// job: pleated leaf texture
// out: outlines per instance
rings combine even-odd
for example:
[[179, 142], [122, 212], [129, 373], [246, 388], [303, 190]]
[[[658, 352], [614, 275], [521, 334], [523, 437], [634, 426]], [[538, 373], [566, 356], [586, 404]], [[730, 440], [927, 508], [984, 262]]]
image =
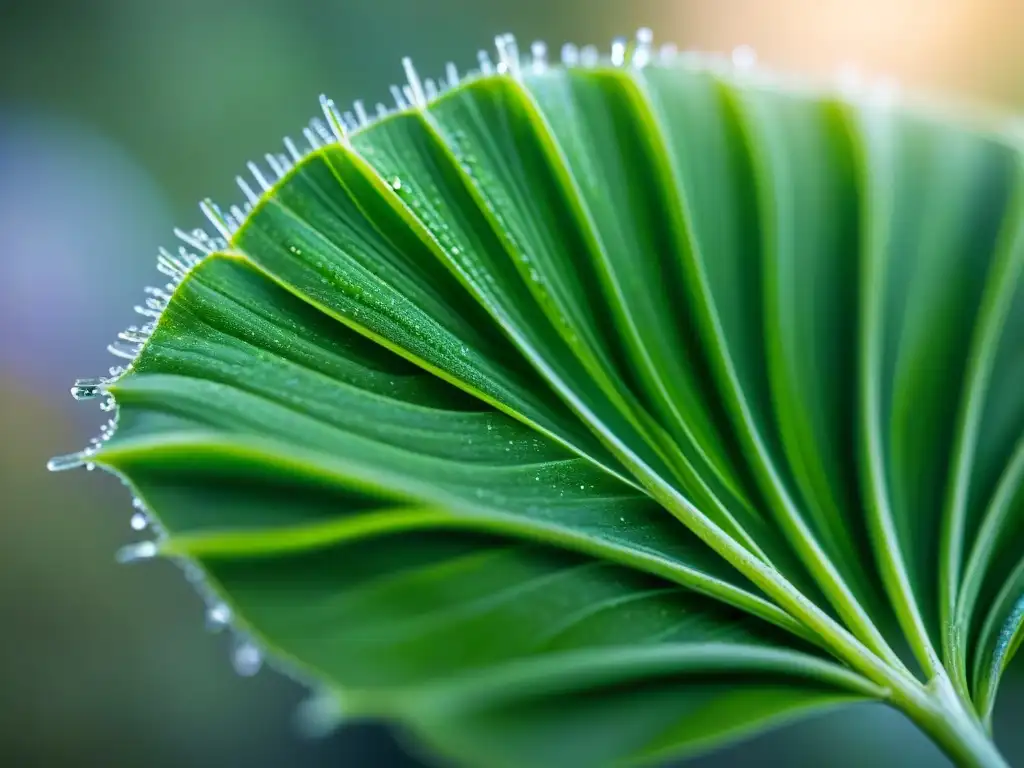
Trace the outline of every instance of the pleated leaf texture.
[[331, 716], [384, 718], [411, 732], [427, 750], [463, 766], [556, 767], [659, 764], [822, 709], [879, 700], [904, 711], [960, 765], [1003, 765], [989, 735], [996, 689], [1023, 636], [1024, 322], [1024, 197], [1020, 142], [1005, 128], [917, 107], [887, 90], [796, 84], [735, 61], [652, 48], [647, 32], [606, 55], [570, 47], [550, 66], [540, 44], [524, 57], [502, 36], [496, 65], [482, 53], [478, 72], [422, 82], [411, 66], [394, 108], [341, 114], [328, 99], [305, 140], [252, 169], [245, 208], [202, 205], [217, 232], [179, 232], [187, 246], [159, 260], [171, 283], [148, 291], [145, 326], [129, 329], [111, 349], [129, 362], [103, 378], [77, 382], [75, 397], [99, 396], [115, 417], [86, 451], [53, 460], [52, 468], [94, 464], [119, 474], [137, 497], [133, 527], [156, 534], [125, 549], [123, 560], [161, 555], [184, 564], [210, 605], [211, 621], [232, 626], [240, 669], [253, 672], [262, 655], [315, 688]]

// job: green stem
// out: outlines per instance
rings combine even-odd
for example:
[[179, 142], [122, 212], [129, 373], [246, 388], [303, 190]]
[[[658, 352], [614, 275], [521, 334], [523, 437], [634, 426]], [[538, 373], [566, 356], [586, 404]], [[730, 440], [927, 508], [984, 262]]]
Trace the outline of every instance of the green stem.
[[925, 687], [914, 681], [899, 684], [893, 689], [892, 704], [901, 710], [927, 734], [959, 768], [1010, 768], [1008, 764], [999, 751], [982, 723], [957, 695], [948, 677], [944, 673]]

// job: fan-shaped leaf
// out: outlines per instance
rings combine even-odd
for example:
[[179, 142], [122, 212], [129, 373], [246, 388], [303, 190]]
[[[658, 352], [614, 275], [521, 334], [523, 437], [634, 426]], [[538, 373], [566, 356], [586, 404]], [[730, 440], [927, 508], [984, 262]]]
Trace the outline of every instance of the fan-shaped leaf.
[[[254, 194], [246, 211], [205, 208], [222, 237], [182, 233], [207, 258], [161, 256], [175, 282], [139, 309], [155, 322], [122, 335], [131, 365], [108, 381], [79, 383], [76, 397], [106, 391], [117, 401], [116, 430], [64, 464], [95, 462], [120, 473], [158, 525], [159, 540], [129, 547], [127, 559], [160, 554], [197, 565], [216, 612], [352, 715], [394, 718], [440, 752], [470, 765], [584, 766], [651, 762], [699, 750], [778, 721], [845, 702], [880, 699], [901, 708], [963, 765], [1002, 764], [985, 731], [1000, 677], [1024, 637], [1021, 492], [1024, 396], [1016, 385], [1024, 244], [1020, 149], [1009, 137], [876, 99], [785, 85], [711, 59], [656, 55], [644, 34], [632, 49], [616, 45], [610, 60], [566, 49], [567, 67], [548, 68], [539, 49], [525, 62], [503, 37], [501, 71], [438, 84], [411, 77], [394, 113], [341, 115], [325, 100], [330, 130], [314, 122], [308, 152], [267, 158], [277, 177]], [[908, 643], [924, 679], [899, 655]]]

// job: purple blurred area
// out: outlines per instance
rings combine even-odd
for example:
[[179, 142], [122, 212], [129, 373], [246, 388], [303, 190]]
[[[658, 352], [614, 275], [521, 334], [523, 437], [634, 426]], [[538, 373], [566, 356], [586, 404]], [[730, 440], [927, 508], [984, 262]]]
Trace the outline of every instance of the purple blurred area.
[[[235, 202], [234, 174], [305, 124], [323, 90], [340, 102], [381, 99], [400, 74], [399, 57], [413, 54], [423, 71], [438, 71], [449, 57], [464, 65], [499, 32], [511, 31], [524, 40], [602, 42], [650, 25], [661, 38], [708, 49], [750, 43], [775, 64], [829, 73], [848, 61], [928, 87], [941, 88], [1015, 109], [1024, 101], [1019, 33], [1024, 26], [1024, 7], [1014, 0], [704, 1], [521, 0], [518, 4], [449, 0], [184, 0], [176, 3], [129, 0], [0, 1], [0, 415], [0, 766], [417, 766], [386, 728], [357, 725], [320, 740], [301, 736], [293, 714], [306, 692], [270, 670], [243, 680], [229, 665], [227, 639], [204, 631], [201, 600], [170, 565], [116, 566], [113, 552], [131, 539], [129, 497], [114, 478], [84, 471], [51, 475], [44, 470], [47, 457], [81, 448], [105, 418], [94, 405], [73, 402], [67, 391], [76, 377], [103, 375], [116, 361], [103, 349], [131, 321], [144, 285], [165, 283], [153, 266], [158, 245], [173, 245], [172, 227], [199, 224], [196, 201], [205, 196]], [[900, 717], [878, 708], [866, 707], [787, 728], [693, 762], [699, 766], [812, 765], [860, 766], [946, 765], [944, 759]], [[998, 731], [1008, 758], [1024, 761], [1024, 737], [1012, 727], [1024, 710], [1024, 688], [1014, 680], [1004, 697]]]

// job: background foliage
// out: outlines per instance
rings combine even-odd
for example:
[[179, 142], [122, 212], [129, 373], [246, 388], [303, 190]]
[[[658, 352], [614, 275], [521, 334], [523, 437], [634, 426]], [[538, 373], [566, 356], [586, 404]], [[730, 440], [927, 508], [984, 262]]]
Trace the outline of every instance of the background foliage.
[[[5, 492], [0, 535], [0, 764], [73, 766], [99, 760], [111, 765], [417, 765], [376, 729], [355, 730], [323, 741], [303, 741], [292, 729], [291, 714], [302, 693], [274, 674], [239, 680], [227, 665], [225, 643], [202, 630], [201, 605], [175, 570], [164, 566], [127, 571], [114, 566], [112, 552], [127, 539], [128, 499], [112, 478], [46, 477], [44, 459], [95, 432], [96, 408], [76, 407], [66, 394], [70, 381], [103, 365], [103, 347], [131, 318], [141, 285], [152, 282], [155, 246], [171, 241], [170, 227], [198, 222], [197, 198], [235, 199], [232, 179], [247, 158], [259, 156], [311, 116], [321, 89], [340, 102], [384, 98], [388, 83], [400, 79], [399, 56], [411, 53], [422, 72], [437, 71], [449, 56], [465, 63], [499, 31], [513, 31], [523, 40], [599, 42], [649, 24], [661, 38], [712, 49], [750, 42], [771, 65], [832, 70], [848, 57], [912, 83], [953, 89], [1018, 107], [1024, 104], [1023, 53], [1016, 38], [1024, 11], [1014, 0], [717, 1], [614, 2], [531, 0], [510, 4], [448, 0], [306, 0], [185, 0], [176, 3], [105, 0], [8, 3], [0, 3], [0, 377], [5, 396], [0, 403], [0, 487]], [[934, 749], [893, 713], [868, 707], [790, 728], [697, 762], [706, 765], [755, 765], [770, 751], [781, 763], [816, 765], [827, 748], [845, 765], [943, 764]], [[1004, 694], [997, 728], [1008, 760], [1024, 760], [1024, 737], [1012, 732], [1024, 705], [1024, 691], [1011, 680]]]

